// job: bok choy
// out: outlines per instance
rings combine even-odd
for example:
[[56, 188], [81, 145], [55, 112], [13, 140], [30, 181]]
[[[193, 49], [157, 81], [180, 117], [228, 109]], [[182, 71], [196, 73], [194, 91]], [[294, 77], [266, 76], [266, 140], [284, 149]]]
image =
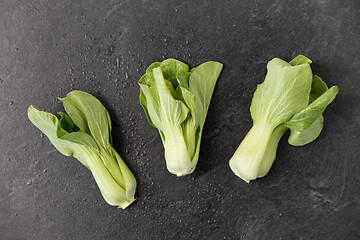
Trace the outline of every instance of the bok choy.
[[109, 114], [101, 102], [91, 95], [81, 91], [73, 91], [67, 94], [66, 98], [60, 99], [63, 103], [66, 112], [60, 112], [61, 118], [60, 120], [52, 114], [37, 110], [32, 104], [28, 109], [28, 116], [31, 122], [44, 133], [59, 152], [66, 156], [72, 156], [79, 160], [82, 164], [90, 170], [100, 190], [103, 197], [108, 204], [121, 208], [125, 208], [133, 202], [136, 188], [136, 181], [133, 175], [119, 155], [112, 146], [111, 131], [111, 122]]
[[313, 76], [310, 66], [311, 60], [302, 55], [300, 55], [288, 63], [278, 58], [272, 59], [267, 66], [267, 74], [263, 83], [258, 86], [254, 94], [251, 105], [250, 110], [253, 121], [253, 125], [229, 162], [230, 167], [235, 174], [247, 182], [266, 175], [271, 167], [276, 156], [278, 144], [283, 134], [290, 128], [290, 135], [288, 142], [292, 145], [297, 146], [301, 146], [311, 142], [318, 137], [323, 127], [324, 118], [322, 114], [327, 106], [333, 101], [339, 90], [338, 86], [334, 86], [329, 89], [319, 76]]
[[189, 66], [175, 59], [168, 59], [162, 62], [156, 62], [150, 65], [139, 81], [140, 89], [140, 102], [146, 114], [149, 123], [159, 131], [163, 144], [165, 152], [165, 158], [167, 167], [170, 172], [179, 176], [187, 175], [193, 172], [198, 161], [199, 155], [201, 137], [203, 128], [211, 99], [218, 77], [222, 69], [223, 64], [216, 62], [206, 62], [193, 69], [189, 70]]

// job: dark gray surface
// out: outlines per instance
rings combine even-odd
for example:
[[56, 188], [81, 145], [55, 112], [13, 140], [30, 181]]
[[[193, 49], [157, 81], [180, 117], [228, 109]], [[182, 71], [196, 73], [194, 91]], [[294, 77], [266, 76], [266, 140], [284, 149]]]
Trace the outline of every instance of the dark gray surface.
[[[0, 153], [0, 239], [256, 239], [360, 239], [360, 140], [360, 96], [359, 92], [360, 60], [360, 4], [358, 0], [348, 1], [172, 1], [32, 1], [0, 0]], [[314, 142], [303, 147], [291, 147], [285, 136], [280, 143], [277, 159], [267, 177], [247, 184], [235, 176], [228, 167], [228, 161], [251, 126], [249, 110], [251, 98], [257, 84], [263, 81], [266, 71], [266, 62], [276, 56], [289, 61], [298, 54], [304, 54], [313, 60], [312, 69], [330, 85], [339, 84], [340, 94], [325, 112], [325, 127], [320, 137]], [[189, 176], [178, 178], [165, 170], [162, 145], [157, 131], [148, 124], [138, 100], [139, 89], [137, 81], [150, 63], [173, 57], [195, 66], [207, 60], [215, 60], [224, 63], [224, 68], [215, 90], [203, 134], [199, 163], [195, 172]], [[103, 199], [89, 171], [74, 159], [62, 156], [27, 119], [26, 110], [30, 104], [54, 113], [63, 109], [58, 99], [74, 89], [87, 91], [102, 101], [112, 117], [114, 146], [134, 173], [138, 181], [137, 200], [128, 209], [123, 210], [108, 206]]]

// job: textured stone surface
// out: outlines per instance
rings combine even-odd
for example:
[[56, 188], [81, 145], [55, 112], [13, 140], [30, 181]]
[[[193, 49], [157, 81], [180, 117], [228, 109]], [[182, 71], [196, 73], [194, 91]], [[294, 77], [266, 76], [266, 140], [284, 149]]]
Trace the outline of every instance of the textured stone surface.
[[[0, 0], [0, 172], [0, 239], [261, 239], [360, 239], [360, 233], [360, 140], [360, 80], [360, 6], [359, 1], [252, 1], [89, 1], [34, 1]], [[340, 94], [325, 112], [325, 127], [320, 137], [314, 142], [303, 147], [293, 147], [288, 144], [285, 136], [280, 143], [277, 158], [270, 172], [266, 177], [247, 184], [236, 177], [227, 166], [229, 159], [251, 126], [249, 107], [253, 92], [265, 76], [267, 61], [276, 56], [289, 61], [298, 54], [304, 54], [313, 60], [312, 69], [330, 85], [339, 84]], [[157, 131], [148, 124], [138, 100], [139, 90], [137, 81], [150, 63], [168, 58], [176, 58], [194, 66], [208, 60], [216, 60], [224, 63], [224, 68], [215, 90], [204, 130], [198, 167], [192, 175], [180, 178], [173, 176], [165, 169], [162, 144]], [[58, 153], [45, 137], [27, 120], [26, 109], [31, 104], [54, 113], [63, 109], [56, 97], [63, 97], [73, 89], [85, 90], [101, 100], [109, 111], [114, 125], [112, 133], [115, 147], [138, 179], [137, 201], [125, 210], [110, 207], [104, 201], [89, 171], [73, 158], [68, 158]]]

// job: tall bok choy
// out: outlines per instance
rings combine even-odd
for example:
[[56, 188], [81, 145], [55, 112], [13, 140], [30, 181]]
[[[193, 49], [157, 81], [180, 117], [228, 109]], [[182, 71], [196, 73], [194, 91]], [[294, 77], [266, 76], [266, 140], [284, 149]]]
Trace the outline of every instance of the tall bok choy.
[[63, 103], [66, 112], [60, 112], [61, 118], [60, 120], [52, 114], [37, 110], [32, 104], [28, 109], [28, 116], [31, 122], [44, 133], [59, 152], [66, 156], [72, 156], [79, 160], [82, 164], [90, 170], [100, 190], [103, 197], [108, 204], [121, 208], [125, 208], [133, 202], [136, 188], [136, 181], [133, 175], [119, 155], [112, 146], [111, 131], [111, 122], [109, 114], [101, 102], [91, 95], [81, 91], [73, 91], [67, 94], [66, 98], [60, 99]]
[[324, 118], [322, 114], [327, 106], [333, 101], [339, 90], [338, 86], [334, 86], [329, 89], [319, 76], [313, 76], [310, 66], [311, 60], [302, 55], [300, 55], [288, 63], [278, 58], [272, 59], [267, 66], [267, 74], [263, 83], [258, 86], [254, 94], [251, 105], [250, 110], [253, 121], [253, 125], [229, 162], [230, 167], [235, 174], [247, 182], [266, 175], [271, 167], [276, 156], [278, 144], [283, 134], [290, 128], [290, 135], [288, 142], [292, 145], [297, 146], [301, 146], [311, 142], [318, 137], [323, 127]]
[[163, 144], [165, 152], [165, 158], [167, 167], [170, 172], [179, 176], [187, 175], [193, 172], [198, 161], [199, 155], [201, 137], [203, 128], [211, 99], [218, 77], [222, 69], [223, 64], [216, 62], [206, 62], [193, 69], [189, 70], [189, 66], [175, 59], [168, 59], [162, 62], [156, 62], [150, 65], [139, 81], [140, 89], [140, 102], [146, 114], [149, 123], [159, 131]]

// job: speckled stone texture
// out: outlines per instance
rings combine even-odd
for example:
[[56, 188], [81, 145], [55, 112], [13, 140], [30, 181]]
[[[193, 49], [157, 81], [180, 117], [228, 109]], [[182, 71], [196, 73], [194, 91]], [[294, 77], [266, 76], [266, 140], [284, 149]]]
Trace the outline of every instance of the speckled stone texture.
[[[256, 1], [252, 0], [202, 1], [108, 1], [2, 0], [0, 4], [0, 204], [0, 239], [70, 239], [177, 239], [205, 239], [209, 240], [230, 239], [262, 239], [266, 240], [313, 239], [360, 239], [360, 39], [360, 4], [359, 0], [345, 1]], [[325, 112], [325, 126], [318, 140], [303, 147], [292, 147], [287, 142], [287, 133], [280, 142], [276, 161], [266, 177], [247, 184], [235, 176], [228, 167], [228, 161], [252, 125], [249, 109], [255, 87], [264, 80], [267, 62], [274, 57], [290, 60], [299, 54], [304, 54], [313, 60], [312, 69], [330, 86], [336, 84], [341, 88], [338, 96]], [[194, 66], [209, 60], [221, 61], [224, 67], [213, 96], [203, 133], [199, 163], [193, 174], [179, 178], [169, 173], [165, 167], [162, 144], [157, 130], [150, 126], [139, 103], [138, 80], [152, 62], [161, 61], [170, 56]], [[114, 146], [138, 179], [137, 200], [126, 210], [117, 209], [105, 203], [89, 171], [73, 158], [62, 156], [27, 118], [26, 109], [30, 104], [54, 113], [62, 110], [62, 104], [57, 99], [76, 89], [87, 91], [102, 101], [112, 117]]]

